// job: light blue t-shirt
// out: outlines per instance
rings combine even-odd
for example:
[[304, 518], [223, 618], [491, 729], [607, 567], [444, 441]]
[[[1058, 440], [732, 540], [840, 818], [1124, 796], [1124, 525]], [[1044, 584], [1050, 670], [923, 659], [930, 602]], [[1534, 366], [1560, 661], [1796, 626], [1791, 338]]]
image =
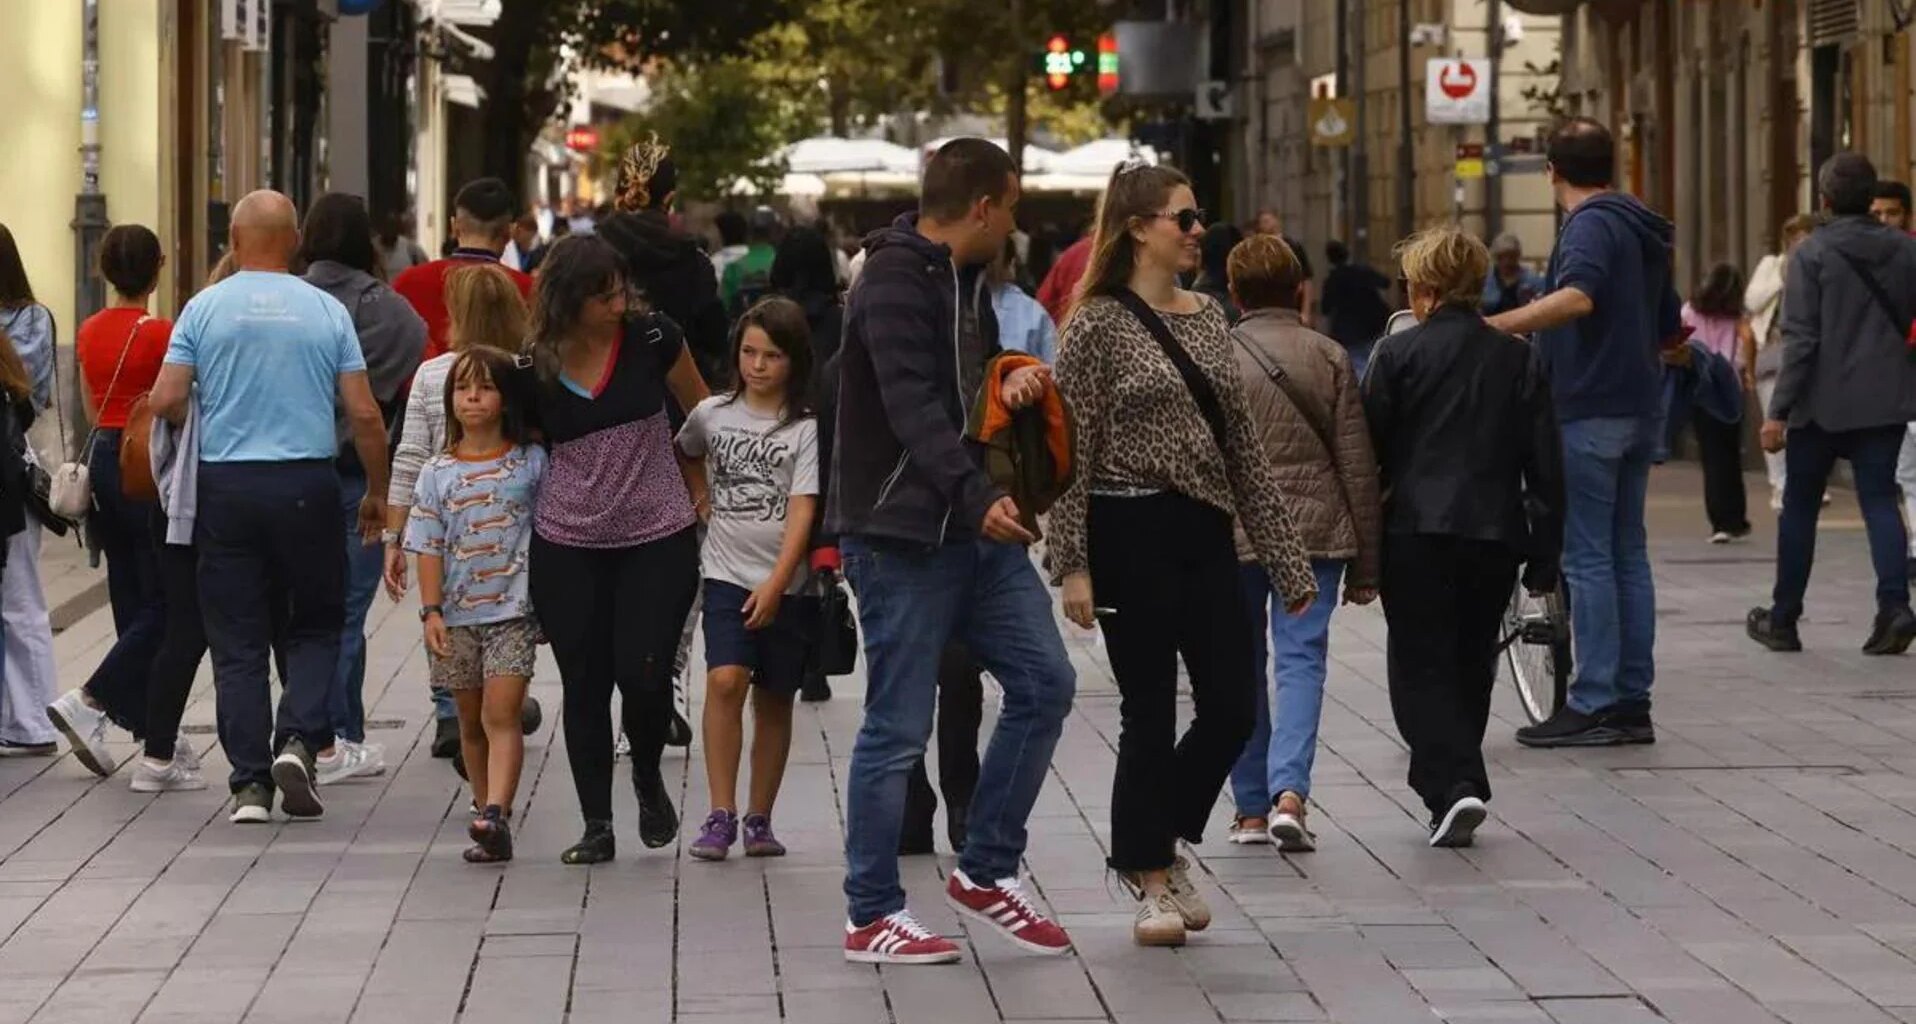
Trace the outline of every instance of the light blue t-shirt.
[[420, 471], [404, 539], [405, 549], [416, 554], [442, 557], [442, 616], [447, 626], [460, 627], [508, 621], [532, 615], [526, 569], [533, 528], [533, 509], [547, 454], [538, 446], [517, 446], [489, 459], [467, 460], [446, 452], [434, 457]]
[[194, 296], [175, 323], [164, 363], [194, 368], [201, 414], [200, 459], [206, 462], [273, 462], [336, 458], [339, 452], [334, 423], [339, 374], [367, 368], [349, 313], [336, 299], [298, 277], [284, 273], [241, 271]]

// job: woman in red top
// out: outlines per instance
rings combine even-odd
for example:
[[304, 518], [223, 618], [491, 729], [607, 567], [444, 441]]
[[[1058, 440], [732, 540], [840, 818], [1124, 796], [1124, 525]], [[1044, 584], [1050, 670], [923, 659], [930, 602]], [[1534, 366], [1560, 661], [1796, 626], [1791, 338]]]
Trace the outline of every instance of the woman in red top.
[[145, 740], [147, 756], [163, 764], [174, 759], [174, 742], [185, 693], [158, 714], [149, 714], [148, 678], [167, 623], [159, 565], [164, 520], [154, 500], [130, 500], [121, 490], [119, 455], [122, 433], [135, 400], [149, 391], [158, 376], [170, 337], [171, 322], [146, 313], [165, 259], [158, 238], [144, 225], [121, 225], [110, 230], [101, 242], [100, 271], [114, 289], [113, 302], [81, 324], [76, 337], [76, 356], [84, 384], [81, 397], [94, 427], [86, 454], [95, 506], [89, 517], [89, 533], [107, 560], [109, 597], [118, 639], [87, 683], [49, 706], [49, 715], [71, 742], [77, 759], [100, 776], [110, 775], [118, 763], [104, 745], [107, 720]]

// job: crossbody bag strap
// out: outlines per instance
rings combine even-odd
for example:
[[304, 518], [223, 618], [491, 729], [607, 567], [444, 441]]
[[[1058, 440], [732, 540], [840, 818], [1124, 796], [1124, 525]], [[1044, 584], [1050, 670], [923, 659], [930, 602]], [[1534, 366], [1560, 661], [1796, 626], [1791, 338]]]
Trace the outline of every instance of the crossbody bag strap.
[[1892, 326], [1900, 332], [1907, 333], [1912, 327], [1877, 280], [1867, 265], [1849, 253], [1839, 251], [1837, 255], [1845, 261], [1859, 277], [1876, 302], [1888, 318]]
[[1235, 342], [1247, 352], [1272, 382], [1282, 391], [1320, 443], [1328, 456], [1335, 459], [1335, 450], [1331, 444], [1329, 432], [1315, 419], [1307, 405], [1293, 388], [1291, 378], [1282, 368], [1267, 361], [1254, 345], [1237, 331], [1233, 331], [1232, 336]]
[[[115, 386], [122, 371], [131, 346], [137, 337], [138, 332], [152, 317], [143, 314], [136, 322], [128, 335], [108, 384], [98, 404], [99, 409], [104, 410], [109, 403]], [[96, 421], [89, 432], [81, 454], [83, 458], [90, 458], [91, 447], [100, 429], [95, 416]], [[78, 365], [78, 350], [76, 346], [76, 369]]]
[[1214, 388], [1190, 356], [1176, 340], [1158, 314], [1139, 295], [1127, 288], [1122, 288], [1113, 293], [1114, 297], [1132, 313], [1154, 338], [1178, 372], [1208, 425], [1221, 454], [1228, 452], [1228, 433], [1223, 408]]

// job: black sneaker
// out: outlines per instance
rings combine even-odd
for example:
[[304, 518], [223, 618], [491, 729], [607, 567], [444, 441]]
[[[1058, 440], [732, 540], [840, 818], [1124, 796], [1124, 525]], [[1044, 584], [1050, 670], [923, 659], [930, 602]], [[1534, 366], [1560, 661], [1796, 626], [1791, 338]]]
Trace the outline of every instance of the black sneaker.
[[1475, 832], [1487, 818], [1487, 807], [1481, 799], [1474, 795], [1462, 795], [1452, 802], [1445, 814], [1431, 822], [1428, 844], [1434, 848], [1464, 848], [1473, 845]]
[[1746, 621], [1746, 632], [1749, 637], [1773, 652], [1802, 652], [1803, 646], [1795, 622], [1784, 623], [1778, 620], [1770, 608], [1758, 607], [1749, 612]]
[[1622, 734], [1623, 742], [1629, 744], [1654, 744], [1656, 740], [1649, 703], [1645, 701], [1625, 701], [1599, 712], [1598, 717]]
[[816, 703], [830, 701], [833, 695], [829, 680], [825, 675], [816, 673], [807, 673], [803, 681], [800, 692], [800, 698], [803, 702]]
[[1600, 717], [1582, 713], [1566, 706], [1561, 708], [1546, 721], [1517, 730], [1516, 739], [1522, 745], [1539, 748], [1615, 746], [1625, 742], [1623, 733]]
[[535, 696], [527, 694], [522, 705], [521, 714], [521, 734], [528, 736], [536, 732], [543, 722], [543, 707]]
[[430, 748], [431, 756], [437, 759], [447, 759], [455, 757], [460, 752], [460, 730], [457, 718], [437, 718], [435, 728], [435, 735]]
[[635, 760], [633, 767], [633, 782], [639, 805], [639, 836], [646, 847], [655, 849], [667, 846], [677, 839], [679, 821], [668, 792], [660, 768], [656, 763], [648, 765]]
[[562, 853], [562, 862], [568, 865], [588, 865], [610, 861], [615, 857], [616, 843], [612, 822], [588, 820], [581, 840]]
[[1882, 609], [1876, 616], [1871, 633], [1861, 651], [1867, 655], [1897, 655], [1905, 653], [1916, 639], [1916, 613], [1908, 606], [1898, 608]]

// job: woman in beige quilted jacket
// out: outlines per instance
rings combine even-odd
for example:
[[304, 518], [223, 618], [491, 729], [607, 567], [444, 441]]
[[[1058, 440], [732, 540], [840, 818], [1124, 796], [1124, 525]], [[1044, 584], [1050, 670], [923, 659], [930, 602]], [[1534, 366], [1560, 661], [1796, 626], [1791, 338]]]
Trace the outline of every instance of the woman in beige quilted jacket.
[[[1350, 358], [1345, 347], [1303, 325], [1299, 309], [1304, 278], [1298, 257], [1276, 236], [1256, 236], [1236, 246], [1227, 264], [1233, 298], [1244, 312], [1232, 334], [1239, 372], [1252, 417], [1317, 576], [1317, 598], [1301, 616], [1289, 616], [1271, 602], [1271, 585], [1240, 529], [1237, 541], [1247, 604], [1256, 636], [1257, 692], [1255, 731], [1231, 774], [1236, 814], [1230, 841], [1238, 843], [1276, 842], [1288, 853], [1314, 850], [1314, 838], [1304, 823], [1327, 671], [1329, 625], [1342, 582], [1345, 603], [1368, 604], [1378, 596], [1380, 553], [1379, 476]], [[1275, 714], [1264, 682], [1267, 620], [1275, 680]]]

